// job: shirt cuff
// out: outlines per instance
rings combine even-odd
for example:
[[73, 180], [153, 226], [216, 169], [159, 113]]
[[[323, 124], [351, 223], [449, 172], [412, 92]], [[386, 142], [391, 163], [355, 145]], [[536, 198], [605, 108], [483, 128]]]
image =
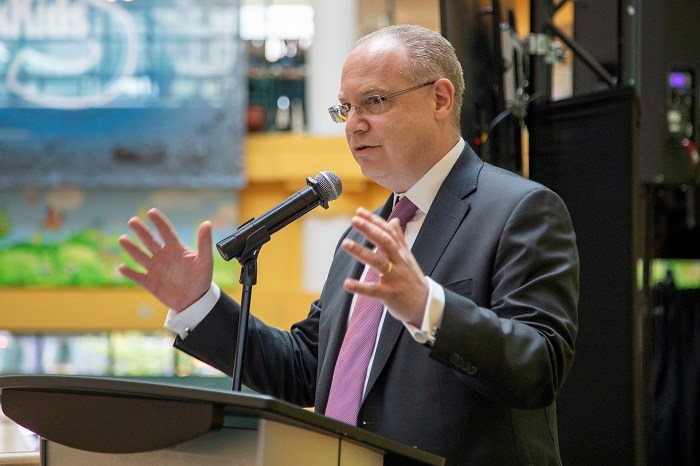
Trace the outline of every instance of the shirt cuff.
[[445, 297], [444, 288], [440, 285], [430, 278], [426, 276], [429, 286], [429, 293], [425, 309], [421, 328], [418, 328], [404, 321], [404, 325], [418, 343], [431, 345], [435, 342], [437, 330], [440, 328], [444, 311], [445, 301]]
[[220, 288], [213, 281], [209, 290], [197, 301], [180, 312], [170, 309], [167, 314], [164, 324], [164, 328], [178, 335], [181, 339], [185, 339], [190, 332], [204, 319], [219, 300], [221, 293]]

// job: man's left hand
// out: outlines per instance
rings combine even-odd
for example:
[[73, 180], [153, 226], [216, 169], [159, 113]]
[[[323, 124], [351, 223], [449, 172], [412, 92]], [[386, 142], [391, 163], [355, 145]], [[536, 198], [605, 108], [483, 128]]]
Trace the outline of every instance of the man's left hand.
[[342, 248], [357, 260], [377, 270], [380, 276], [379, 282], [367, 283], [354, 279], [347, 279], [343, 285], [348, 292], [361, 294], [379, 299], [388, 309], [391, 315], [401, 321], [420, 328], [422, 324], [429, 288], [427, 280], [405, 241], [403, 233], [397, 218], [389, 222], [363, 208], [359, 208], [351, 220], [352, 226], [378, 248], [375, 251], [347, 238], [342, 243]]

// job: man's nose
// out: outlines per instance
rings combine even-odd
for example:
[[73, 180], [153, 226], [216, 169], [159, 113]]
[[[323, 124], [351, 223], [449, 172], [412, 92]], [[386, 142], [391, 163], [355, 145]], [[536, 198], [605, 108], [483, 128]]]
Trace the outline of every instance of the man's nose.
[[366, 118], [364, 114], [361, 109], [353, 105], [348, 112], [347, 117], [345, 124], [346, 128], [346, 132], [353, 132], [358, 129], [364, 128], [366, 126], [367, 122]]

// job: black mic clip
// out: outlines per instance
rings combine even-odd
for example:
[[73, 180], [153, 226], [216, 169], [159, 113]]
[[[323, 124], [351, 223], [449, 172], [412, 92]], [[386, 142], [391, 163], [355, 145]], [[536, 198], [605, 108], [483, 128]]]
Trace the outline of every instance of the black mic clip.
[[[261, 247], [271, 239], [267, 226], [263, 224], [257, 229], [253, 231], [250, 235], [246, 237], [245, 244], [237, 259], [240, 264], [245, 267], [245, 264], [252, 258], [257, 258], [257, 255]], [[254, 220], [254, 218], [249, 220], [246, 224]]]

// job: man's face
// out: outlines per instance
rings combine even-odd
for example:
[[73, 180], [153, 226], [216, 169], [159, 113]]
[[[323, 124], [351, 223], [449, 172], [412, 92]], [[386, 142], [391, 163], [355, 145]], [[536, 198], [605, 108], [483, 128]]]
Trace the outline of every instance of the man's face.
[[[396, 192], [404, 192], [423, 176], [434, 162], [429, 155], [434, 142], [435, 122], [432, 114], [434, 107], [432, 96], [432, 86], [427, 86], [383, 101], [384, 111], [373, 116], [367, 112], [362, 116], [353, 106], [349, 113], [345, 128], [347, 141], [354, 158], [359, 165], [364, 175], [381, 185]], [[423, 84], [401, 74], [406, 56], [405, 51], [394, 42], [375, 41], [362, 44], [350, 54], [343, 67], [339, 97], [340, 103], [362, 106], [370, 96], [382, 96]]]

